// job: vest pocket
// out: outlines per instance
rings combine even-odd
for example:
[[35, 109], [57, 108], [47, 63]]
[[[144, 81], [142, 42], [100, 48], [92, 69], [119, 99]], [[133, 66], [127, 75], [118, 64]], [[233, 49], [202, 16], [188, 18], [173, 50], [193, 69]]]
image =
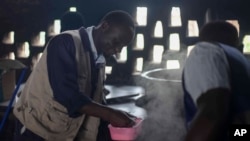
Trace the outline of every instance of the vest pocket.
[[71, 125], [72, 118], [71, 118], [67, 115], [68, 114], [62, 111], [64, 110], [59, 110], [59, 108], [54, 105], [48, 104], [48, 105], [41, 117], [42, 119], [43, 124], [44, 122], [44, 127], [51, 132], [58, 133], [64, 132], [68, 131]]

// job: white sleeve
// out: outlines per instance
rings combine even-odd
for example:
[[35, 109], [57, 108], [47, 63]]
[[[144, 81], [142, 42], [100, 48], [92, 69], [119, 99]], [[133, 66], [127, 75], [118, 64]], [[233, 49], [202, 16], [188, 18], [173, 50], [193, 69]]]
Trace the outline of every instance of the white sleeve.
[[187, 90], [195, 102], [196, 103], [198, 98], [204, 93], [211, 89], [216, 88], [226, 88], [230, 89], [229, 67], [229, 65], [225, 54], [222, 48], [221, 48], [216, 45], [209, 43], [205, 42], [201, 42], [196, 44], [194, 49], [192, 50], [185, 63], [184, 72], [184, 77], [186, 90]]

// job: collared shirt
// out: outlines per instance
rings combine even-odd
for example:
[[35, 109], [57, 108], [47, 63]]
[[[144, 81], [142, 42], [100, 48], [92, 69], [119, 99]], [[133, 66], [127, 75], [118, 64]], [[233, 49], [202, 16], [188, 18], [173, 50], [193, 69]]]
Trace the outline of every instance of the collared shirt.
[[104, 56], [101, 54], [98, 55], [95, 44], [94, 43], [93, 36], [92, 31], [93, 33], [94, 26], [90, 26], [92, 27], [88, 27], [86, 30], [88, 34], [90, 42], [91, 50], [95, 59], [96, 66], [97, 65], [101, 65], [99, 64], [105, 65], [106, 61]]
[[52, 39], [48, 45], [47, 48], [47, 62], [48, 74], [51, 87], [52, 88], [54, 97], [56, 101], [57, 101], [65, 107], [67, 108], [70, 117], [76, 117], [80, 115], [77, 111], [85, 105], [91, 102], [91, 98], [87, 97], [87, 96], [80, 92], [78, 85], [77, 76], [77, 67], [75, 55], [76, 49], [74, 46], [74, 42], [72, 36], [68, 34], [60, 34]]

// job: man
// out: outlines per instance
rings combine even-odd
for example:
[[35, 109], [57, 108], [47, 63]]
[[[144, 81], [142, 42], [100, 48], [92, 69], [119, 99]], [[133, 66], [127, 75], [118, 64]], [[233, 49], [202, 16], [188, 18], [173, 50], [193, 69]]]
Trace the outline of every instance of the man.
[[188, 141], [224, 141], [229, 139], [229, 127], [233, 124], [244, 124], [249, 123], [250, 120], [249, 116], [250, 106], [249, 86], [250, 82], [250, 66], [248, 61], [242, 54], [242, 48], [239, 44], [238, 34], [236, 29], [232, 24], [222, 21], [217, 21], [206, 24], [199, 33], [200, 42], [197, 43], [187, 59], [184, 67], [183, 74], [184, 103], [185, 105], [186, 119], [188, 130], [185, 140]]
[[122, 48], [130, 43], [134, 37], [135, 32], [133, 18], [126, 12], [117, 10], [107, 13], [98, 25], [86, 28], [81, 28], [77, 30], [66, 31], [52, 38], [45, 49], [43, 55], [27, 81], [20, 97], [14, 108], [14, 114], [18, 120], [17, 136], [18, 140], [25, 140], [68, 141], [76, 140], [87, 141], [95, 141], [97, 136], [100, 119], [107, 121], [114, 126], [123, 127], [129, 127], [135, 124], [130, 115], [124, 112], [110, 108], [100, 104], [104, 98], [102, 94], [103, 88], [105, 61], [105, 56], [110, 56], [120, 52]]

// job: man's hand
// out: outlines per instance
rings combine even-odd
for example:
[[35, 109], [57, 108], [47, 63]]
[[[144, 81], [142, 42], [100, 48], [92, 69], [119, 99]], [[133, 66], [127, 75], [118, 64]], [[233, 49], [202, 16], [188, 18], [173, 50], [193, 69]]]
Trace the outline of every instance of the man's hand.
[[108, 121], [110, 122], [112, 126], [119, 127], [133, 127], [131, 126], [135, 125], [135, 117], [123, 111], [113, 109], [110, 114], [109, 119]]
[[120, 127], [132, 127], [135, 123], [135, 121], [136, 117], [127, 113], [123, 111], [117, 110], [103, 105], [93, 102], [90, 103], [81, 108], [79, 112], [86, 114], [90, 116], [93, 116], [101, 118], [106, 121], [110, 122], [113, 126]]

